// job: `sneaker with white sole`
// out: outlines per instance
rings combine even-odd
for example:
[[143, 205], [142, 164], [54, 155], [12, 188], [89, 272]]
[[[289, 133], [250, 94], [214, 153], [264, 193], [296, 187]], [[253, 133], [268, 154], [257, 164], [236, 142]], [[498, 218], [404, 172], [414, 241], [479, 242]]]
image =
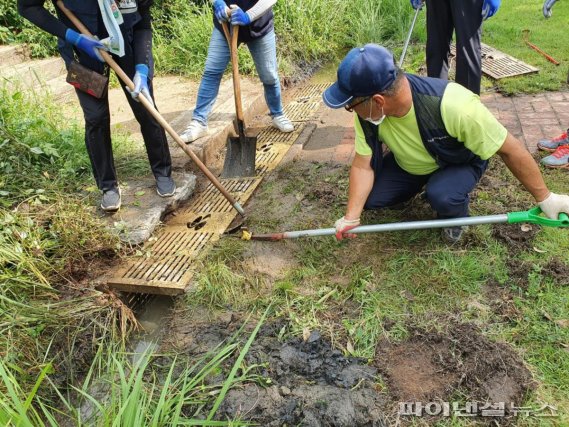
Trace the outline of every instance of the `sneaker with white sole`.
[[196, 120], [192, 120], [190, 124], [180, 136], [182, 140], [186, 143], [190, 143], [201, 137], [207, 135], [208, 131], [208, 126], [203, 124]]
[[545, 166], [551, 168], [565, 168], [569, 167], [569, 145], [561, 145], [550, 155], [543, 158], [540, 162]]
[[293, 131], [294, 131], [294, 127], [291, 121], [283, 114], [278, 116], [273, 117], [272, 122], [273, 126], [274, 126], [280, 131], [284, 133], [289, 133]]
[[569, 145], [569, 128], [567, 131], [558, 136], [554, 138], [548, 139], [543, 139], [539, 141], [537, 145], [539, 149], [546, 151], [553, 152], [560, 147]]
[[101, 209], [106, 212], [115, 212], [119, 210], [121, 206], [121, 191], [119, 187], [117, 187], [103, 192], [101, 203]]
[[158, 195], [162, 197], [169, 197], [173, 196], [176, 190], [176, 186], [171, 176], [166, 177], [162, 176], [158, 176], [156, 179], [156, 190]]

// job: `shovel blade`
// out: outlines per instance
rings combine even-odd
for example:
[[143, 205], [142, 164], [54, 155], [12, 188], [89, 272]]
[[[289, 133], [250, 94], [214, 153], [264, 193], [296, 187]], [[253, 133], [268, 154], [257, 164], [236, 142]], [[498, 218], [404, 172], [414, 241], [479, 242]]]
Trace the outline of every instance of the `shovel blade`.
[[242, 137], [230, 137], [227, 142], [227, 148], [222, 177], [225, 178], [229, 178], [252, 177], [256, 175], [255, 161], [257, 141], [257, 137], [240, 136]]

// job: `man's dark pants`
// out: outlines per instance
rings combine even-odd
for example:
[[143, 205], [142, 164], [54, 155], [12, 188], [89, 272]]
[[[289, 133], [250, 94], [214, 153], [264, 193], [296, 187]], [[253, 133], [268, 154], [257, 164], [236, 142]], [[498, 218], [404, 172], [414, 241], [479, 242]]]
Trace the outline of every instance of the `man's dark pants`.
[[383, 159], [381, 166], [376, 174], [374, 185], [365, 205], [365, 209], [377, 209], [396, 205], [408, 200], [420, 192], [425, 186], [426, 198], [440, 218], [455, 218], [468, 216], [469, 200], [469, 194], [474, 188], [483, 174], [487, 166], [487, 162], [477, 165], [453, 165], [445, 167], [427, 175], [413, 175], [403, 170], [396, 162], [392, 153], [387, 153]]
[[475, 93], [480, 95], [481, 69], [481, 50], [480, 43], [482, 19], [481, 14], [483, 0], [427, 0], [427, 35], [426, 58], [428, 76], [437, 78], [448, 79], [450, 44], [452, 37], [453, 29], [456, 33], [456, 74], [455, 81]]
[[[81, 91], [76, 90], [83, 111], [85, 122], [85, 141], [97, 185], [100, 190], [106, 191], [117, 186], [117, 178], [112, 151], [110, 121], [110, 116], [108, 92], [100, 100]], [[136, 119], [140, 125], [151, 169], [155, 177], [171, 175], [171, 158], [164, 129], [160, 125], [152, 116], [141, 103], [134, 100], [126, 90], [124, 83], [120, 81], [121, 85]], [[121, 58], [114, 56], [115, 60], [132, 81], [135, 71], [134, 56], [126, 43], [127, 54]], [[80, 52], [77, 52], [80, 63], [92, 69], [102, 72], [103, 66]], [[148, 81], [150, 91], [153, 98], [152, 79]]]

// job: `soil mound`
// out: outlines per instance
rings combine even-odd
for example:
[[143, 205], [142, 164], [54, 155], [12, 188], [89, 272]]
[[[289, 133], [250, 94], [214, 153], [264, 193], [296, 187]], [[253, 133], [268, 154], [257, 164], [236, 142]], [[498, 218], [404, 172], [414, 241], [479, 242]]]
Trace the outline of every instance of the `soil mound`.
[[429, 331], [416, 328], [411, 330], [411, 337], [405, 341], [395, 344], [381, 342], [376, 351], [376, 365], [385, 378], [391, 395], [397, 402], [429, 402], [436, 401], [451, 402], [459, 389], [463, 394], [465, 400], [486, 403], [504, 402], [507, 409], [510, 405], [521, 406], [526, 396], [535, 386], [532, 376], [519, 355], [507, 344], [494, 342], [484, 337], [476, 326], [468, 324], [452, 324], [445, 333]]

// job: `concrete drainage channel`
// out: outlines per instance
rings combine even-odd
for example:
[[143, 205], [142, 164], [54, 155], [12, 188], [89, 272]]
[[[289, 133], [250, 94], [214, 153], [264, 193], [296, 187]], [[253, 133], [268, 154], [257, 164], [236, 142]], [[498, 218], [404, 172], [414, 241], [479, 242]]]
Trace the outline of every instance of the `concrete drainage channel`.
[[[195, 261], [204, 255], [222, 235], [237, 215], [229, 203], [216, 189], [213, 185], [209, 184], [203, 192], [194, 195], [189, 204], [178, 211], [155, 236], [146, 243], [141, 251], [143, 255], [129, 258], [120, 266], [117, 273], [106, 282], [111, 289], [124, 292], [123, 299], [135, 314], [143, 329], [133, 340], [130, 347], [135, 359], [145, 351], [157, 347], [174, 301], [172, 297], [186, 292], [195, 273], [193, 266]], [[257, 177], [240, 179], [225, 179], [221, 181], [231, 194], [244, 206], [266, 175], [276, 168], [291, 148], [299, 141], [306, 140], [302, 136], [314, 128], [306, 124], [313, 116], [320, 106], [322, 92], [329, 84], [317, 84], [298, 89], [294, 100], [285, 107], [285, 113], [295, 124], [295, 132], [284, 134], [273, 128], [263, 129], [258, 136], [256, 160]]]

